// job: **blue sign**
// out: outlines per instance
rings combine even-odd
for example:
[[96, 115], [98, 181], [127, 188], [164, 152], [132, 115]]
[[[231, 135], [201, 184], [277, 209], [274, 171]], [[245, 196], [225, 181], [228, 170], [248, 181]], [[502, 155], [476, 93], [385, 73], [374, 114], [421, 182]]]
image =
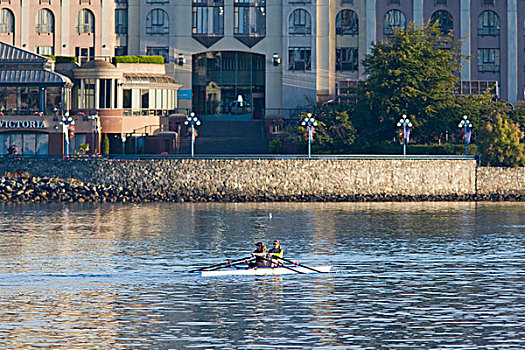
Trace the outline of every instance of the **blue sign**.
[[178, 92], [178, 99], [191, 99], [192, 97], [192, 90], [190, 89], [179, 89]]

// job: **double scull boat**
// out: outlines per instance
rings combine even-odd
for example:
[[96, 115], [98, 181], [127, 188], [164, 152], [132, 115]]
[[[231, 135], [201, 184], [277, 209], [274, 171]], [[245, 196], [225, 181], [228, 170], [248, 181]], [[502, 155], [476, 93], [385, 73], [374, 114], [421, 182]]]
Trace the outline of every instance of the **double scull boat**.
[[309, 273], [325, 273], [330, 272], [332, 266], [328, 265], [324, 266], [314, 266], [309, 268], [307, 267], [294, 266], [278, 267], [260, 267], [256, 268], [240, 267], [235, 267], [235, 269], [213, 270], [202, 270], [201, 273], [202, 277], [210, 277], [233, 276], [248, 276], [253, 275], [257, 276], [268, 275], [302, 274]]

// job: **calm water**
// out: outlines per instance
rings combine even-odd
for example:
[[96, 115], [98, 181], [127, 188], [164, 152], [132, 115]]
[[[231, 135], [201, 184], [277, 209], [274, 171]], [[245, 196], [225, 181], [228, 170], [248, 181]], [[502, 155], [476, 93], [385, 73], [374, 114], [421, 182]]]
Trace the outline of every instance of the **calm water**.
[[[334, 204], [254, 204], [32, 205], [0, 207], [0, 349], [22, 348], [81, 349], [184, 349], [188, 348], [219, 349], [525, 349], [525, 204], [499, 203], [412, 203]], [[306, 264], [332, 264], [336, 272], [329, 275], [309, 275], [274, 277], [203, 278], [186, 272], [191, 268], [247, 256], [258, 239], [269, 243], [277, 237], [282, 241], [287, 257]]]

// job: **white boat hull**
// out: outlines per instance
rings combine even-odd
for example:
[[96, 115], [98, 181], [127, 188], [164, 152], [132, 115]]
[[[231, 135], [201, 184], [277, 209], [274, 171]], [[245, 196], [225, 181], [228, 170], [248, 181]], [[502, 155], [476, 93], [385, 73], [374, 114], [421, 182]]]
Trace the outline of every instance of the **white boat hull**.
[[[201, 271], [202, 277], [210, 277], [233, 276], [249, 276], [256, 275], [254, 276], [273, 275], [298, 274], [305, 273], [315, 273], [317, 272], [304, 267], [294, 266], [290, 266], [290, 268], [278, 267], [274, 268], [268, 267], [253, 268], [245, 269], [229, 269], [209, 271]], [[332, 266], [312, 266], [311, 268], [320, 272], [330, 272]]]

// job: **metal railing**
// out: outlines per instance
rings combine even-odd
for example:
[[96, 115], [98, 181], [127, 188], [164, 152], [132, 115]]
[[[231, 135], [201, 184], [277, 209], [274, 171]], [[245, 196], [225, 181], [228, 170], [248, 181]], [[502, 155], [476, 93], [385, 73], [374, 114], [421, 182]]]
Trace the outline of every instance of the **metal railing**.
[[195, 154], [192, 158], [190, 154], [114, 154], [102, 156], [105, 158], [114, 159], [128, 159], [132, 160], [147, 159], [233, 159], [263, 159], [286, 160], [476, 160], [477, 156], [451, 155], [365, 155], [311, 155], [311, 158], [306, 154], [230, 154]]
[[294, 160], [477, 160], [478, 156], [450, 155], [350, 155], [311, 155], [311, 156], [299, 154], [233, 154], [229, 155], [225, 154], [196, 154], [192, 158], [190, 154], [119, 154], [97, 155], [72, 155], [66, 158], [64, 155], [31, 155], [21, 154], [16, 156], [2, 155], [0, 158], [5, 159], [15, 159], [19, 160], [26, 159], [54, 159], [77, 160], [104, 159], [138, 160], [182, 159], [229, 159], [233, 160], [240, 159], [245, 159]]

